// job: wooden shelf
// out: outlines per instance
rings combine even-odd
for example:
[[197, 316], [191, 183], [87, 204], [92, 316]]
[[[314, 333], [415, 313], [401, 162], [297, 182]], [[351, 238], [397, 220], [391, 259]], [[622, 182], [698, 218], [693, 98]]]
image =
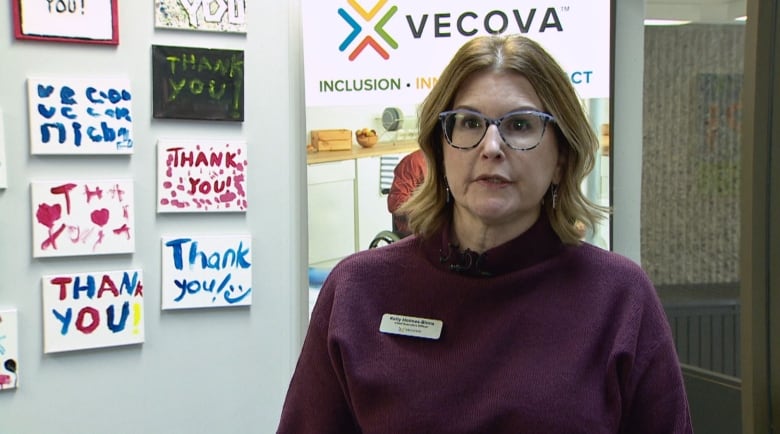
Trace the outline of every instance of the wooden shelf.
[[311, 152], [307, 153], [307, 164], [314, 164], [378, 156], [389, 154], [404, 153], [411, 152], [419, 148], [415, 140], [407, 141], [380, 142], [370, 148], [363, 148], [355, 144], [351, 150]]

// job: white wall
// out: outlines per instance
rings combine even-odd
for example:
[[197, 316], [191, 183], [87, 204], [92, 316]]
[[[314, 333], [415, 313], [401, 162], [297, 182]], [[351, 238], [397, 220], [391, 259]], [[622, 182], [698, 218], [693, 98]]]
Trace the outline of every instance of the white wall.
[[[154, 30], [153, 25], [154, 1], [119, 1], [120, 46], [114, 47], [13, 40], [9, 3], [0, 9], [3, 34], [0, 40], [0, 53], [4, 59], [0, 84], [0, 106], [4, 113], [6, 153], [9, 166], [8, 187], [0, 196], [0, 307], [15, 307], [19, 313], [19, 388], [0, 392], [0, 433], [271, 433], [275, 429], [286, 388], [297, 354], [306, 316], [306, 260], [305, 142], [300, 45], [299, 1], [248, 3], [248, 31], [246, 36]], [[135, 152], [132, 156], [90, 157], [29, 156], [25, 79], [29, 75], [92, 76], [103, 74], [129, 76], [133, 93]], [[29, 180], [76, 176], [95, 177], [127, 176], [135, 179], [136, 252], [130, 255], [32, 260]], [[47, 274], [137, 268], [144, 270], [146, 342], [142, 345], [43, 355], [40, 276]], [[155, 147], [158, 137], [194, 137], [234, 137], [246, 139], [249, 146], [248, 213], [232, 215], [157, 215], [155, 211]], [[243, 231], [253, 234], [254, 299], [252, 307], [162, 312], [160, 308], [160, 236], [171, 233], [206, 234]], [[151, 120], [151, 44], [245, 50], [246, 92], [245, 123], [233, 123]]]

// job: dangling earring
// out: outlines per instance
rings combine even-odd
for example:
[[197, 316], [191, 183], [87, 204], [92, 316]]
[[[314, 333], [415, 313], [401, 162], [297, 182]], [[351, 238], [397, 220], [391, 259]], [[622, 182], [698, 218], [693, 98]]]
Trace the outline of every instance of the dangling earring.
[[449, 203], [450, 201], [450, 189], [447, 180], [446, 176], [445, 175], [444, 180], [446, 195], [446, 203]]
[[552, 184], [551, 187], [552, 205], [552, 209], [556, 209], [557, 201], [557, 195], [558, 185], [556, 184]]

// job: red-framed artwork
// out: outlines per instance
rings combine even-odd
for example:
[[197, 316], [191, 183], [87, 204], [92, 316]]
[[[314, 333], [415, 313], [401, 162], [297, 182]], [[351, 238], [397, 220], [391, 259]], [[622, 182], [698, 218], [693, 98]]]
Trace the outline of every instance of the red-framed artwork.
[[14, 34], [17, 39], [92, 44], [118, 45], [119, 41], [118, 28], [118, 0], [11, 0], [13, 15]]

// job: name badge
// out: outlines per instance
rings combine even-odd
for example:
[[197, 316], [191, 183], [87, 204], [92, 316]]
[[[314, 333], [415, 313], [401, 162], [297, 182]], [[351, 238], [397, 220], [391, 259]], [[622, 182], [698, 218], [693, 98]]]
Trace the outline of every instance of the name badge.
[[430, 319], [415, 317], [387, 313], [382, 316], [379, 332], [384, 333], [430, 339], [439, 339], [442, 331], [443, 323], [441, 320]]

